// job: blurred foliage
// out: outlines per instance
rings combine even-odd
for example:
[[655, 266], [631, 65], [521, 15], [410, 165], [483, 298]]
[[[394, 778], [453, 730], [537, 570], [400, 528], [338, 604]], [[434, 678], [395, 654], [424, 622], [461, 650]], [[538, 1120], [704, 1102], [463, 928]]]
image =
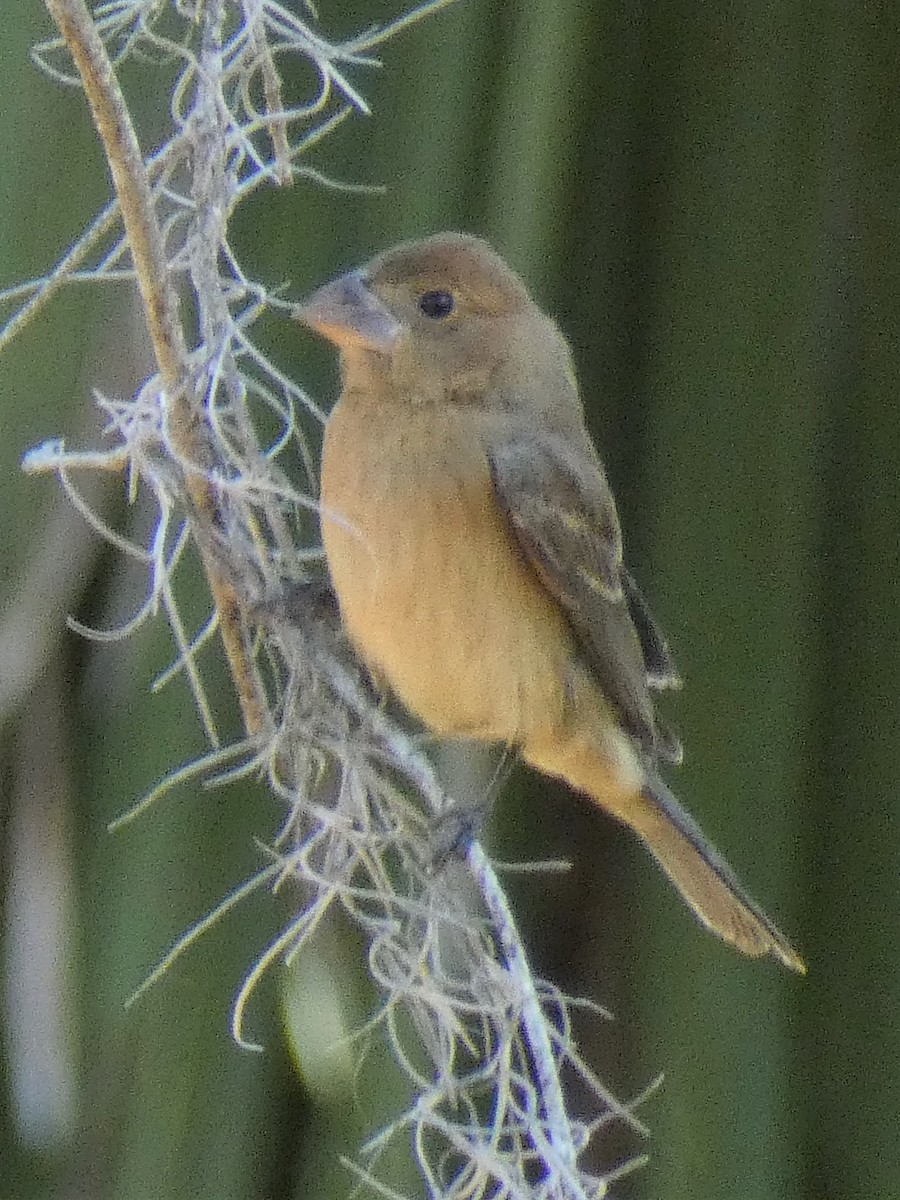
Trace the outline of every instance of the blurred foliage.
[[[357, 80], [375, 115], [346, 122], [311, 160], [333, 178], [386, 186], [385, 195], [350, 194], [304, 185], [253, 200], [234, 229], [256, 275], [297, 295], [390, 243], [444, 227], [486, 234], [527, 278], [572, 339], [591, 422], [619, 499], [630, 560], [670, 634], [688, 687], [667, 706], [688, 746], [676, 790], [809, 959], [806, 981], [740, 958], [695, 927], [638, 847], [582, 802], [543, 781], [517, 776], [497, 807], [492, 835], [502, 856], [574, 859], [572, 872], [512, 882], [539, 968], [561, 986], [612, 1008], [616, 1023], [584, 1019], [579, 1040], [610, 1087], [633, 1096], [661, 1071], [666, 1081], [641, 1110], [653, 1133], [650, 1168], [622, 1183], [619, 1195], [674, 1200], [896, 1200], [900, 1186], [900, 838], [898, 531], [900, 224], [900, 29], [891, 5], [727, 4], [463, 0], [385, 47], [383, 68]], [[4, 1068], [0, 1110], [0, 1199], [343, 1196], [352, 1182], [338, 1162], [401, 1103], [374, 1054], [358, 1078], [335, 1050], [343, 1101], [289, 1060], [273, 986], [262, 988], [250, 1017], [265, 1054], [241, 1052], [228, 1040], [229, 999], [245, 969], [287, 912], [285, 899], [255, 898], [205, 938], [132, 1010], [121, 1005], [176, 935], [254, 869], [279, 814], [260, 788], [182, 789], [112, 838], [105, 823], [202, 744], [188, 694], [178, 682], [154, 697], [147, 686], [172, 655], [165, 630], [143, 631], [126, 645], [86, 645], [63, 628], [62, 609], [102, 625], [126, 612], [140, 585], [77, 522], [54, 544], [46, 534], [69, 517], [53, 483], [19, 474], [20, 453], [58, 431], [87, 442], [93, 426], [89, 389], [130, 390], [146, 357], [122, 296], [69, 294], [0, 359], [3, 512], [0, 559], [5, 614], [26, 603], [36, 626], [55, 620], [49, 648], [2, 730]], [[42, 272], [104, 197], [108, 179], [79, 96], [35, 74], [27, 48], [49, 28], [42, 4], [29, 0], [4, 13], [0, 194], [0, 283]], [[360, 962], [335, 928], [324, 965], [299, 963], [281, 1004], [343, 1004], [345, 1029], [357, 1027], [371, 1006]], [[13, 1000], [28, 973], [57, 991], [33, 999], [61, 1040], [56, 1064], [23, 1110], [23, 1072], [45, 1070], [47, 1045], [19, 1045]], [[266, 332], [285, 367], [330, 395], [335, 367], [304, 332], [272, 320]], [[395, 13], [388, 0], [321, 4], [321, 23], [334, 36]], [[77, 557], [67, 589], [36, 588], [28, 567], [56, 546]], [[222, 725], [236, 721], [219, 667]], [[47, 940], [21, 944], [55, 919]], [[114, 486], [104, 503], [123, 519]]]

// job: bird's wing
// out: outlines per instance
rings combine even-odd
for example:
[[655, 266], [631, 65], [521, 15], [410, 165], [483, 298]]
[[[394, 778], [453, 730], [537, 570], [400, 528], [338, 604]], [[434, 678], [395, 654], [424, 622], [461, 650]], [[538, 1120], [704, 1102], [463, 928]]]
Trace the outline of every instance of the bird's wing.
[[636, 587], [623, 568], [620, 531], [613, 499], [599, 466], [592, 460], [583, 467], [562, 442], [510, 431], [492, 440], [488, 453], [496, 496], [517, 542], [533, 570], [565, 612], [585, 659], [607, 699], [615, 706], [627, 731], [648, 753], [672, 760], [681, 754], [677, 742], [656, 727], [648, 684], [671, 672], [671, 658]]
[[682, 682], [667, 642], [636, 583], [627, 568], [622, 568], [622, 583], [628, 608], [640, 641], [646, 669], [648, 686], [655, 689], [680, 688]]

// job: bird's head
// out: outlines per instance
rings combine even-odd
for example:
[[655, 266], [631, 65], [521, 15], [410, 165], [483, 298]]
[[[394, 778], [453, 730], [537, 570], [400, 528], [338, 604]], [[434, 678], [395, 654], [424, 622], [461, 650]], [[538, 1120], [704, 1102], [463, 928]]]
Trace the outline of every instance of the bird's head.
[[445, 233], [389, 250], [362, 268], [342, 276], [317, 291], [296, 313], [299, 319], [340, 347], [345, 377], [352, 379], [371, 373], [388, 374], [396, 390], [418, 402], [494, 394], [508, 385], [510, 369], [526, 370], [533, 346], [538, 345], [545, 360], [548, 350], [568, 370], [568, 351], [554, 324], [535, 306], [521, 280], [485, 242], [467, 234]]

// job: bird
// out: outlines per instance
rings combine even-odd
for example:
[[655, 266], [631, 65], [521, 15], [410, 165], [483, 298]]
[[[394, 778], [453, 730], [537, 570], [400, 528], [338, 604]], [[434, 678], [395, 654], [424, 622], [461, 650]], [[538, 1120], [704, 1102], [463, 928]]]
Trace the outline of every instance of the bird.
[[544, 775], [562, 780], [639, 836], [701, 923], [750, 957], [771, 956], [795, 972], [806, 973], [802, 958], [745, 889], [663, 781], [661, 768], [681, 761], [681, 745], [655, 713], [652, 692], [680, 682], [666, 641], [624, 560], [619, 518], [603, 465], [588, 433], [569, 344], [517, 275], [485, 241], [466, 233], [449, 232], [398, 245], [320, 288], [294, 312], [298, 320], [339, 349], [342, 391], [324, 426], [319, 510], [325, 555], [347, 637], [378, 687], [392, 693], [434, 736], [504, 744]]

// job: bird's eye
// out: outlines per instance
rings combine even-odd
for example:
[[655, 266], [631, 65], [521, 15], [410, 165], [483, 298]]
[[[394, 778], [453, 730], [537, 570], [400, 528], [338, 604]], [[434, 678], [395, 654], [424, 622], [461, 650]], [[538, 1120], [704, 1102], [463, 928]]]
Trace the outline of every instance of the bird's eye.
[[440, 320], [445, 318], [453, 312], [455, 301], [452, 293], [448, 291], [436, 290], [424, 293], [420, 296], [418, 304], [420, 311], [429, 318]]

